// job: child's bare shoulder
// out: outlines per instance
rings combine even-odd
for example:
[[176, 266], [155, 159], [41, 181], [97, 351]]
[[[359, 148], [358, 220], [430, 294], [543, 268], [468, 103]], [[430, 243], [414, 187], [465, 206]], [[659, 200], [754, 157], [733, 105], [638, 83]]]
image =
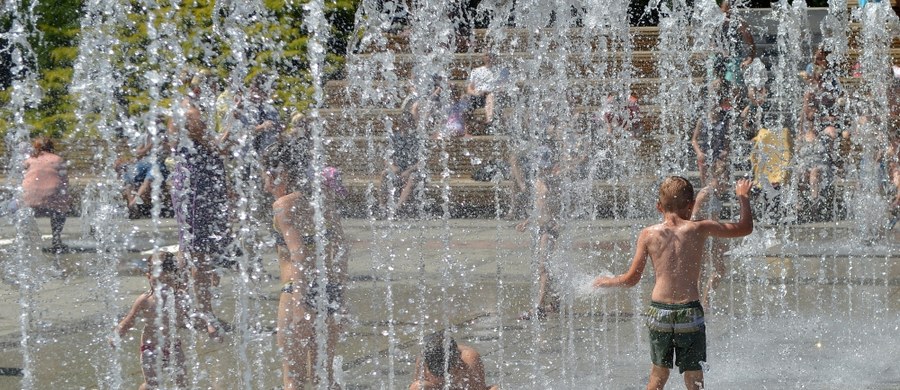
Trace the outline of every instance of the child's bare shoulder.
[[667, 232], [675, 231], [679, 229], [683, 226], [685, 222], [690, 222], [687, 220], [682, 220], [676, 225], [674, 225], [663, 222], [645, 227], [640, 234], [647, 235], [658, 236]]
[[669, 224], [664, 222], [646, 227], [641, 233], [641, 237], [645, 239], [670, 239], [674, 236], [682, 236], [694, 231], [702, 227], [698, 223], [704, 222], [704, 220], [696, 221], [685, 219], [680, 219], [675, 225]]
[[658, 224], [650, 225], [642, 229], [639, 235], [639, 238], [643, 238], [645, 239], [658, 234], [666, 228], [663, 222]]
[[657, 232], [662, 230], [666, 228], [666, 226], [665, 222], [661, 222], [659, 223], [647, 226], [642, 230], [642, 234], [653, 232]]
[[638, 238], [639, 242], [649, 242], [655, 240], [664, 235], [665, 230], [666, 231], [670, 229], [664, 223], [660, 223], [648, 226], [641, 230]]
[[294, 194], [290, 194], [278, 198], [278, 199], [273, 202], [273, 208], [277, 211], [281, 211], [290, 208], [293, 204], [295, 200], [295, 196], [291, 196]]
[[290, 216], [297, 210], [297, 206], [300, 200], [300, 195], [295, 192], [281, 197], [276, 200], [273, 204], [273, 210], [276, 215], [281, 215]]

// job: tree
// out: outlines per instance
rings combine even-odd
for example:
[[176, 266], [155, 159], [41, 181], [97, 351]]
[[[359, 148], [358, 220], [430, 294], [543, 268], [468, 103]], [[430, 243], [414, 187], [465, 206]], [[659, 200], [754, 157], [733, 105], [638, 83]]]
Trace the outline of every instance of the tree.
[[[261, 9], [247, 19], [229, 20], [230, 11], [212, 0], [196, 0], [169, 3], [161, 1], [161, 8], [149, 10], [142, 0], [131, 0], [127, 5], [132, 11], [118, 28], [116, 43], [117, 65], [124, 79], [123, 87], [116, 94], [127, 115], [140, 115], [153, 103], [167, 105], [180, 87], [177, 75], [166, 75], [173, 70], [165, 66], [182, 57], [186, 65], [195, 69], [208, 69], [226, 81], [237, 66], [232, 50], [242, 50], [247, 61], [243, 84], [262, 70], [280, 75], [274, 89], [277, 98], [290, 109], [302, 110], [308, 107], [312, 90], [306, 58], [307, 33], [303, 28], [303, 3], [289, 0], [263, 0]], [[58, 0], [53, 2], [40, 2], [36, 9], [37, 29], [31, 33], [31, 42], [37, 54], [37, 68], [44, 97], [39, 107], [27, 113], [27, 117], [35, 133], [57, 136], [72, 134], [78, 125], [74, 116], [76, 100], [70, 89], [73, 73], [72, 65], [78, 57], [78, 44], [84, 0]], [[348, 38], [352, 30], [358, 0], [337, 0], [327, 4], [326, 14], [332, 26], [332, 37], [328, 46], [326, 78], [340, 77]], [[157, 29], [168, 23], [180, 38], [178, 48], [162, 47], [155, 53], [147, 52], [152, 43], [148, 36], [150, 27]], [[241, 48], [235, 49], [230, 43], [236, 42], [219, 27], [229, 23], [238, 24], [246, 39]], [[0, 104], [4, 105], [10, 98], [9, 83], [12, 76], [7, 69], [0, 69]], [[160, 85], [160, 95], [153, 98], [146, 77], [153, 72], [166, 76], [167, 82]], [[0, 31], [7, 32], [10, 27], [11, 15], [0, 16]], [[244, 5], [253, 3], [249, 1], [239, 1], [232, 4]], [[5, 125], [0, 120], [0, 133], [5, 132]]]

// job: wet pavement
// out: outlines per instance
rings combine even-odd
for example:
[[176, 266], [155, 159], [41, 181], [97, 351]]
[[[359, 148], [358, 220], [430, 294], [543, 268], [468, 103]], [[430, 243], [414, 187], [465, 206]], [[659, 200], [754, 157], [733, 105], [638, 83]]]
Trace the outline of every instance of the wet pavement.
[[[651, 220], [572, 221], [562, 235], [553, 268], [564, 301], [562, 312], [542, 321], [517, 321], [533, 295], [533, 235], [514, 231], [515, 221], [480, 220], [372, 221], [353, 219], [344, 222], [352, 247], [345, 335], [339, 346], [345, 389], [405, 389], [413, 376], [413, 362], [421, 335], [449, 327], [457, 341], [475, 346], [483, 355], [488, 381], [509, 389], [643, 389], [649, 369], [648, 345], [640, 314], [652, 286], [652, 272], [634, 289], [596, 293], [587, 286], [592, 277], [604, 272], [623, 272], [629, 264], [636, 232]], [[782, 229], [760, 227], [727, 262], [731, 273], [716, 294], [708, 321], [709, 347], [708, 388], [736, 389], [900, 389], [900, 342], [900, 256], [897, 233], [889, 233], [872, 244], [854, 244], [852, 222], [814, 224]], [[32, 256], [28, 265], [46, 276], [46, 282], [32, 293], [28, 317], [23, 317], [19, 299], [26, 295], [5, 274], [0, 295], [0, 389], [22, 388], [23, 350], [30, 355], [33, 388], [136, 388], [141, 380], [137, 356], [137, 329], [117, 352], [107, 347], [106, 336], [148, 282], [139, 269], [140, 251], [178, 243], [174, 221], [164, 219], [155, 229], [150, 220], [125, 221], [118, 228], [123, 239], [114, 255], [97, 254], [95, 241], [82, 235], [82, 220], [73, 217], [67, 223], [64, 239], [76, 252], [62, 255], [43, 253]], [[232, 389], [279, 388], [280, 363], [272, 332], [279, 291], [274, 253], [263, 253], [264, 273], [245, 279], [236, 271], [223, 271], [216, 304], [221, 317], [239, 325], [221, 344], [188, 334], [191, 387]], [[0, 225], [0, 258], [9, 270], [15, 229], [5, 220]], [[28, 321], [29, 349], [22, 349], [21, 321]], [[668, 388], [684, 388], [679, 375], [673, 374]], [[48, 220], [38, 219], [39, 231], [49, 232]], [[101, 269], [112, 255], [116, 270]]]

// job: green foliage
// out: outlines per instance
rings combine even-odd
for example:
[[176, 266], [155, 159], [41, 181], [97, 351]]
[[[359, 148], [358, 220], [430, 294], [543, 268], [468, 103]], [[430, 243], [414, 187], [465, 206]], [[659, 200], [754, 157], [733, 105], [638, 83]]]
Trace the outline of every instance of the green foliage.
[[38, 69], [48, 69], [71, 66], [71, 62], [77, 57], [76, 38], [80, 28], [79, 22], [80, 18], [81, 0], [57, 0], [52, 2], [39, 2], [37, 12], [39, 16], [38, 25], [41, 35], [39, 40], [34, 40], [34, 34], [32, 44], [38, 54]]
[[[152, 15], [154, 29], [173, 22], [181, 38], [179, 47], [191, 68], [209, 70], [223, 82], [235, 68], [232, 51], [221, 31], [214, 28], [215, 0], [174, 0], [177, 5], [161, 0], [162, 8], [148, 15], [140, 0], [132, 0], [126, 3], [130, 11], [119, 25], [115, 26], [113, 48], [115, 67], [124, 84], [116, 92], [125, 113], [138, 116], [154, 104], [167, 108], [179, 86], [174, 76], [160, 87], [160, 101], [153, 102], [145, 76], [150, 72], [167, 73], [176, 57], [172, 48], [161, 48], [155, 56], [147, 52], [150, 43], [148, 23]], [[84, 0], [57, 0], [50, 2], [40, 2], [37, 11], [39, 17], [32, 44], [37, 56], [37, 69], [44, 98], [39, 107], [27, 113], [26, 118], [36, 133], [63, 136], [74, 134], [76, 128], [91, 129], [90, 123], [79, 124], [75, 116], [77, 99], [69, 90], [73, 74], [72, 68], [78, 57], [78, 45]], [[248, 65], [246, 82], [260, 72], [279, 74], [274, 94], [289, 109], [304, 110], [310, 105], [313, 88], [307, 57], [308, 36], [303, 23], [305, 1], [289, 0], [263, 0], [267, 13], [251, 19], [245, 28]], [[340, 77], [348, 37], [353, 28], [353, 20], [359, 0], [326, 1], [326, 17], [332, 25], [326, 60], [326, 77]], [[4, 132], [8, 113], [0, 111], [0, 133]], [[10, 99], [10, 91], [0, 89], [0, 104]], [[0, 30], [9, 29], [9, 20], [0, 18]], [[87, 122], [95, 121], [97, 113], [88, 113]], [[171, 10], [174, 17], [166, 17]], [[88, 130], [77, 134], [90, 134]]]
[[45, 95], [50, 94], [55, 94], [66, 91], [71, 80], [73, 72], [73, 68], [55, 68], [44, 71], [41, 79], [39, 83], [42, 88], [45, 92]]
[[[60, 115], [68, 108], [66, 92], [71, 79], [73, 61], [77, 56], [76, 39], [79, 29], [80, 0], [58, 0], [51, 2], [39, 2], [34, 10], [38, 18], [35, 26], [26, 26], [37, 30], [30, 31], [29, 43], [34, 51], [37, 61], [32, 64], [33, 70], [41, 76], [38, 82], [43, 90], [43, 99], [39, 107], [26, 113], [25, 117], [35, 133], [59, 135], [67, 128], [74, 126], [74, 122], [61, 120]], [[4, 106], [10, 100], [11, 90], [0, 91], [0, 103]], [[11, 26], [11, 16], [7, 16], [0, 23], [1, 28], [5, 31]], [[9, 113], [5, 114], [6, 120], [0, 120], [0, 135], [5, 135]]]
[[49, 51], [50, 59], [56, 64], [71, 64], [77, 57], [78, 53], [78, 49], [74, 47], [56, 47]]
[[[10, 120], [10, 113], [6, 110], [0, 110], [0, 140], [4, 139], [7, 133], [9, 125]], [[0, 92], [0, 105], [4, 106], [8, 103], [10, 96], [10, 91], [6, 89], [2, 89]]]

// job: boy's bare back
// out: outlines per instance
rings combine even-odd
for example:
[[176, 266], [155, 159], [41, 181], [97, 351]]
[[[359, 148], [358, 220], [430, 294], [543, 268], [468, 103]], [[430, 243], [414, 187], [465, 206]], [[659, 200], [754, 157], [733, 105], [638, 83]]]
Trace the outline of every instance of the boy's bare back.
[[687, 220], [677, 219], [671, 221], [667, 220], [659, 224], [645, 228], [638, 241], [638, 247], [643, 245], [652, 262], [656, 277], [654, 288], [651, 296], [651, 300], [662, 303], [685, 303], [699, 299], [699, 282], [701, 270], [702, 248], [706, 237], [699, 228], [699, 223]]
[[699, 288], [702, 263], [702, 251], [707, 237], [738, 237], [746, 235], [752, 231], [753, 225], [748, 195], [751, 183], [747, 180], [739, 180], [734, 189], [741, 206], [741, 220], [737, 223], [721, 223], [713, 220], [691, 221], [690, 217], [693, 205], [693, 200], [674, 210], [666, 210], [658, 204], [659, 211], [663, 213], [663, 222], [646, 228], [639, 235], [634, 259], [628, 271], [615, 277], [598, 277], [594, 283], [594, 287], [635, 286], [640, 279], [649, 256], [653, 264], [656, 278], [651, 300], [661, 303], [684, 303], [700, 300]]

